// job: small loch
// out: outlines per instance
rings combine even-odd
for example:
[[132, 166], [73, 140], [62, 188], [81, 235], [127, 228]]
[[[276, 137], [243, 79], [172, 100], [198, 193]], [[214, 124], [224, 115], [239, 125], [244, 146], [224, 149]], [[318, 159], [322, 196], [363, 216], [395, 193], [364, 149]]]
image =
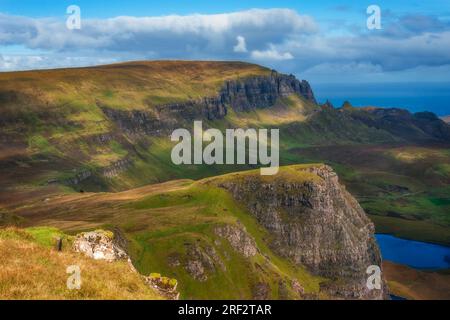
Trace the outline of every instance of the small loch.
[[418, 269], [446, 269], [450, 268], [450, 247], [423, 242], [403, 239], [387, 234], [376, 234], [376, 238], [382, 254], [383, 260], [393, 261], [392, 262], [409, 266]]

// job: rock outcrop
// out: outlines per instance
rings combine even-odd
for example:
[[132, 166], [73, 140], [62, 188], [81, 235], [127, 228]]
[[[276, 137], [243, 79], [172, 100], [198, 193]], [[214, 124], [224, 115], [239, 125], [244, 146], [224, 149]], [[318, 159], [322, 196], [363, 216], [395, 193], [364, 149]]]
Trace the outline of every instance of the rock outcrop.
[[[98, 260], [105, 260], [109, 262], [120, 260], [127, 260], [130, 268], [133, 272], [138, 273], [133, 264], [127, 252], [126, 253], [127, 240], [118, 228], [113, 231], [99, 230], [81, 233], [76, 236], [72, 246], [74, 251], [82, 253], [91, 258]], [[148, 276], [141, 276], [143, 281], [149, 286], [156, 290], [160, 295], [170, 300], [178, 300], [180, 295], [177, 289], [177, 280], [170, 278], [161, 276], [160, 274], [153, 273]]]
[[112, 178], [118, 175], [129, 168], [133, 165], [133, 162], [131, 158], [123, 158], [110, 164], [108, 167], [101, 169], [101, 175], [107, 178]]
[[178, 300], [180, 295], [180, 294], [177, 290], [178, 283], [176, 279], [165, 277], [157, 273], [153, 273], [148, 276], [143, 278], [146, 284], [153, 288], [160, 294], [164, 297], [168, 298], [170, 300]]
[[220, 95], [220, 100], [222, 104], [229, 105], [236, 111], [245, 111], [256, 108], [263, 108], [273, 106], [278, 98], [286, 97], [292, 94], [297, 94], [305, 99], [316, 103], [312, 90], [308, 82], [304, 80], [300, 81], [292, 75], [285, 75], [273, 71], [270, 76], [250, 77], [243, 80], [238, 80], [228, 81], [222, 89]]
[[268, 76], [254, 76], [236, 80], [226, 81], [216, 97], [205, 97], [197, 100], [153, 106], [152, 110], [118, 110], [107, 106], [97, 101], [97, 103], [107, 117], [113, 121], [124, 132], [129, 135], [145, 134], [150, 135], [160, 135], [168, 132], [180, 126], [183, 122], [204, 119], [212, 120], [225, 118], [229, 107], [238, 112], [247, 111], [258, 108], [265, 108], [273, 106], [279, 98], [286, 97], [293, 94], [297, 94], [307, 100], [316, 103], [313, 92], [308, 82], [304, 80], [300, 81], [292, 75], [281, 74], [274, 71]]
[[220, 257], [216, 251], [212, 246], [207, 246], [203, 247], [197, 244], [187, 244], [187, 258], [184, 267], [187, 272], [195, 279], [202, 282], [208, 279], [209, 275], [214, 274], [217, 269], [226, 270], [225, 266], [222, 261]]
[[78, 185], [82, 183], [86, 180], [91, 179], [97, 177], [101, 177], [110, 179], [115, 177], [128, 169], [133, 166], [133, 161], [131, 157], [125, 157], [113, 162], [109, 165], [105, 167], [92, 170], [84, 168], [78, 169], [73, 169], [73, 176], [62, 180], [57, 179], [53, 179], [47, 180], [47, 184], [62, 183], [68, 185], [74, 186]]
[[119, 246], [114, 240], [114, 235], [111, 231], [98, 230], [96, 231], [86, 232], [78, 234], [75, 239], [73, 243], [73, 247], [74, 251], [83, 253], [87, 256], [94, 259], [98, 260], [102, 260], [113, 261], [121, 259], [127, 259], [129, 258], [127, 254], [124, 249]]
[[[63, 183], [70, 185], [77, 185], [83, 181], [91, 177], [92, 176], [92, 172], [90, 170], [86, 169], [81, 169], [73, 175], [73, 177], [68, 178], [63, 181]], [[51, 180], [47, 182], [50, 184], [56, 182], [60, 182], [57, 180]]]
[[249, 257], [257, 255], [258, 250], [256, 244], [253, 238], [243, 229], [239, 227], [231, 225], [223, 225], [225, 226], [216, 227], [215, 232], [218, 236], [223, 238], [227, 240], [233, 248], [235, 250], [240, 253], [245, 257]]
[[311, 272], [335, 280], [325, 286], [323, 290], [335, 297], [362, 299], [383, 299], [386, 294], [386, 288], [369, 290], [366, 285], [368, 276], [365, 271], [372, 265], [381, 266], [381, 256], [374, 237], [374, 226], [356, 200], [339, 184], [337, 176], [330, 167], [323, 165], [299, 169], [299, 175], [308, 174], [317, 178], [300, 180], [282, 178], [264, 179], [257, 175], [247, 175], [238, 179], [231, 179], [220, 182], [220, 186], [230, 191], [234, 198], [246, 205], [248, 209], [270, 233], [272, 237], [269, 244], [274, 251], [296, 263], [307, 267]]

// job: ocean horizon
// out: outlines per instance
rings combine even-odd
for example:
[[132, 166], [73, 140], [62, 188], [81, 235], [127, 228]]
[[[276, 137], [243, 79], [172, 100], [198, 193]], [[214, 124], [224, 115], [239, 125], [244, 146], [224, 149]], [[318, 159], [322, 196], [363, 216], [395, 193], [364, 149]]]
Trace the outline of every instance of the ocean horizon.
[[450, 115], [450, 83], [389, 83], [383, 84], [379, 83], [375, 84], [328, 84], [320, 83], [316, 84], [312, 83], [312, 87], [318, 102], [323, 104], [327, 99], [336, 107], [341, 107], [344, 101], [349, 101], [354, 107], [371, 106], [375, 106], [389, 108], [393, 107], [406, 109], [412, 112], [430, 111], [439, 116], [443, 116]]

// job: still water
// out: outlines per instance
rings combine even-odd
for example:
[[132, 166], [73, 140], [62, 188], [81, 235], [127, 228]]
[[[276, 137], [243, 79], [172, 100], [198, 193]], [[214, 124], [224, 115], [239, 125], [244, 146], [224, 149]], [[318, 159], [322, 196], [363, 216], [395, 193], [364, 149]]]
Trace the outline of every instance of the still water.
[[397, 263], [407, 265], [414, 268], [421, 269], [445, 269], [450, 268], [450, 247], [398, 238], [394, 236], [385, 234], [377, 234], [376, 237], [378, 243], [384, 260], [388, 260]]

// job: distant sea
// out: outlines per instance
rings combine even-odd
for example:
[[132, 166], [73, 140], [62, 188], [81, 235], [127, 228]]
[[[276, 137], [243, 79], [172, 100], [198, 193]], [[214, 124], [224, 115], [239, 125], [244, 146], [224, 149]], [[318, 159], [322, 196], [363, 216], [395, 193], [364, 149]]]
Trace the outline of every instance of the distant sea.
[[450, 83], [402, 83], [370, 84], [338, 84], [310, 83], [318, 101], [323, 104], [328, 98], [335, 107], [341, 107], [343, 102], [347, 100], [354, 106], [368, 106], [391, 107], [396, 107], [410, 110], [412, 112], [425, 111], [429, 111], [433, 112], [439, 116], [450, 115]]

